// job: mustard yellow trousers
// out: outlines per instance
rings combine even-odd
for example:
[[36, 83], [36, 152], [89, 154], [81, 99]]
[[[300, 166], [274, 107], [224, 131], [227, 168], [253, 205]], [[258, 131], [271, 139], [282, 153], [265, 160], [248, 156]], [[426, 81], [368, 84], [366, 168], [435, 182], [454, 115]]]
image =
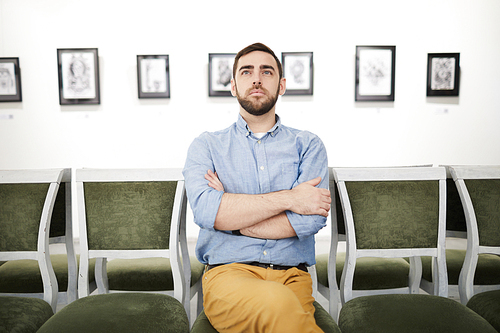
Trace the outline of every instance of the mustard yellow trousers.
[[293, 333], [324, 332], [315, 324], [313, 299], [312, 294], [312, 281], [309, 273], [293, 268], [286, 270], [274, 270], [243, 264], [235, 263], [216, 267], [206, 271], [203, 278], [204, 310], [213, 327], [219, 332], [249, 333], [253, 332], [258, 333]]

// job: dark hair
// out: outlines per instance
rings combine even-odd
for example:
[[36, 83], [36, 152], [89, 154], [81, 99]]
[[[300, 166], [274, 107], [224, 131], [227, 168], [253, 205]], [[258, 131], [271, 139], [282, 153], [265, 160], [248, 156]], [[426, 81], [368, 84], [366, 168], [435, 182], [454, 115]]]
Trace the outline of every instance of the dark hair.
[[261, 43], [255, 43], [246, 47], [240, 51], [239, 51], [235, 57], [233, 67], [233, 79], [236, 75], [237, 69], [239, 59], [243, 56], [252, 52], [256, 51], [260, 51], [268, 53], [272, 55], [276, 62], [278, 67], [279, 77], [280, 81], [283, 76], [283, 72], [282, 65], [280, 61], [275, 54], [270, 48], [265, 45]]

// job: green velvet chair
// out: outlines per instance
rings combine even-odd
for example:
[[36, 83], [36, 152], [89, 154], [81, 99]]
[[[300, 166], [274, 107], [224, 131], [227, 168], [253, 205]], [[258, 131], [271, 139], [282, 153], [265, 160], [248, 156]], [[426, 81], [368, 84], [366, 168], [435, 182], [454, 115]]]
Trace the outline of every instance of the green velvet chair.
[[[180, 245], [179, 239], [185, 231], [185, 213], [186, 201], [184, 184], [181, 169], [77, 169], [75, 173], [76, 189], [80, 230], [80, 265], [78, 285], [79, 299], [64, 307], [42, 326], [39, 332], [118, 332], [122, 333], [143, 331], [152, 332], [189, 332], [189, 321], [184, 305], [186, 290], [183, 266], [186, 270], [186, 260], [181, 263], [181, 251], [188, 249]], [[106, 266], [108, 261], [123, 259], [139, 259], [142, 258], [165, 258], [170, 260], [174, 282], [173, 297], [157, 291], [150, 293], [142, 292], [108, 293]], [[96, 259], [95, 269], [96, 281], [100, 294], [89, 296], [89, 262], [92, 258]], [[183, 257], [189, 262], [188, 256], [183, 253]]]
[[500, 331], [500, 289], [497, 285], [497, 290], [480, 290], [476, 285], [476, 271], [480, 268], [479, 260], [486, 255], [496, 257], [500, 256], [500, 166], [452, 166], [451, 172], [464, 206], [467, 226], [467, 251], [464, 263], [459, 279], [459, 289], [461, 302], [489, 321], [496, 329]]
[[447, 280], [445, 258], [445, 227], [446, 173], [444, 168], [421, 167], [408, 167], [404, 168], [341, 168], [332, 170], [338, 187], [346, 226], [346, 260], [341, 279], [341, 297], [343, 304], [354, 297], [353, 292], [354, 273], [358, 258], [372, 257], [387, 258], [410, 258], [410, 269], [408, 285], [410, 293], [418, 293], [421, 276], [421, 262], [419, 257], [425, 255], [433, 257], [435, 264], [434, 280], [438, 282], [437, 295], [447, 296]]
[[[315, 310], [315, 317], [317, 325], [326, 333], [339, 333], [341, 332], [338, 326], [332, 317], [318, 302], [314, 302]], [[209, 321], [203, 310], [197, 318], [193, 325], [191, 329], [191, 333], [217, 333]]]
[[[456, 301], [447, 298], [447, 275], [445, 253], [446, 222], [445, 218], [446, 202], [446, 171], [444, 167], [428, 168], [397, 168], [334, 170], [346, 221], [347, 241], [347, 256], [342, 278], [341, 289], [344, 304], [339, 315], [339, 326], [342, 332], [455, 332], [495, 332], [494, 328], [483, 318]], [[364, 296], [353, 298], [351, 291], [353, 283], [353, 274], [357, 259], [365, 256], [410, 258], [410, 282], [415, 288], [411, 294], [393, 294]], [[430, 256], [434, 262], [433, 281], [436, 281], [435, 295], [418, 294], [421, 274], [421, 256]]]
[[[450, 172], [452, 166], [445, 166], [447, 169], [447, 198], [446, 225], [447, 237], [460, 238], [467, 239], [467, 233], [466, 220], [463, 207], [457, 187]], [[479, 254], [477, 265], [474, 277], [474, 289], [479, 292], [500, 289], [500, 256], [489, 254]], [[451, 249], [446, 248], [446, 259], [448, 278], [449, 291], [458, 294], [459, 275], [465, 260], [466, 253], [465, 249]], [[434, 287], [431, 274], [431, 261], [429, 257], [422, 257], [422, 279], [420, 288], [432, 294]]]
[[[87, 266], [88, 259], [96, 257], [96, 280], [99, 295], [110, 291], [107, 267], [108, 261], [137, 259], [143, 265], [154, 259], [167, 259], [170, 264], [173, 284], [174, 297], [184, 304], [188, 287], [185, 282], [190, 278], [191, 271], [186, 239], [186, 208], [187, 202], [181, 169], [76, 169], [76, 177], [78, 210], [80, 225], [81, 267]], [[131, 268], [137, 267], [138, 273], [143, 279], [136, 278], [129, 272], [113, 272], [118, 286], [120, 282], [126, 288], [136, 286], [127, 290], [160, 291], [151, 286], [157, 284], [155, 280], [163, 277], [153, 274], [149, 274], [148, 270], [135, 265], [136, 261], [119, 261], [119, 265]], [[88, 296], [88, 281], [79, 278], [79, 296]], [[158, 268], [156, 260], [152, 266], [145, 265], [151, 271]], [[170, 278], [166, 273], [164, 279]]]
[[[51, 260], [58, 284], [58, 304], [66, 304], [72, 302], [77, 298], [77, 256], [75, 255], [72, 226], [71, 183], [71, 169], [64, 169], [63, 175], [54, 206], [51, 218], [50, 229], [49, 248], [52, 253], [55, 246], [64, 246], [66, 254], [51, 254]], [[35, 260], [30, 260], [26, 259], [22, 260], [11, 261], [0, 267], [0, 295], [28, 294], [34, 296], [43, 297], [43, 288], [42, 279], [38, 264]], [[93, 277], [93, 264], [91, 266], [92, 275]], [[96, 288], [94, 281], [92, 290]]]
[[[201, 312], [202, 305], [201, 278], [205, 266], [189, 256], [186, 235], [186, 218], [187, 200], [184, 187], [184, 181], [179, 169], [127, 170], [103, 170], [81, 169], [76, 171], [78, 200], [80, 207], [80, 221], [88, 221], [80, 225], [80, 235], [88, 235], [89, 254], [96, 259], [96, 280], [99, 294], [117, 291], [173, 292], [175, 298], [182, 302], [190, 318], [190, 299], [197, 295], [198, 312]], [[112, 239], [109, 235], [113, 230], [117, 230], [121, 236]], [[96, 232], [97, 228], [103, 231], [103, 238]], [[101, 253], [105, 250], [111, 250], [106, 252], [108, 260]], [[82, 242], [83, 247], [88, 243]], [[82, 253], [87, 253], [85, 248]]]
[[37, 262], [43, 285], [43, 300], [27, 294], [20, 294], [19, 297], [13, 296], [0, 296], [0, 331], [11, 332], [34, 332], [56, 311], [58, 286], [49, 255], [49, 243], [50, 219], [63, 173], [63, 169], [54, 169], [52, 170], [22, 170], [0, 171], [0, 261], [7, 261], [0, 268], [8, 265], [10, 261], [25, 260], [31, 260]]
[[[335, 183], [333, 172], [333, 168], [329, 168], [330, 173], [329, 177], [332, 200], [330, 215], [331, 223], [331, 246], [328, 254], [320, 254], [316, 256], [316, 263], [313, 274], [317, 276], [317, 291], [327, 299], [329, 300], [329, 312], [337, 321], [340, 299], [339, 286], [345, 262], [346, 252], [338, 252], [338, 241], [345, 241], [346, 237], [344, 218], [339, 196], [338, 188]], [[353, 287], [353, 294], [357, 296], [392, 293], [409, 293], [409, 287], [408, 283], [410, 264], [402, 258], [387, 258], [365, 257], [359, 259], [356, 264]], [[335, 270], [329, 263], [329, 258], [336, 258]]]

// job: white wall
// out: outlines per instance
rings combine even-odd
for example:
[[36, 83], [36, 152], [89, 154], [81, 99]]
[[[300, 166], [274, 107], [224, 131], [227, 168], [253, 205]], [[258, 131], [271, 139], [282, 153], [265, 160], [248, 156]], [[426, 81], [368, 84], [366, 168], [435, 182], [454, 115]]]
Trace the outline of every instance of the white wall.
[[[202, 131], [224, 128], [236, 120], [238, 108], [235, 98], [208, 98], [208, 53], [225, 52], [234, 53], [248, 44], [261, 40], [277, 52], [314, 51], [314, 97], [285, 97], [278, 102], [277, 111], [285, 124], [317, 133], [327, 145], [330, 166], [364, 166], [426, 164], [500, 164], [500, 100], [497, 95], [500, 85], [500, 0], [427, 0], [412, 2], [394, 0], [332, 1], [266, 1], [258, 3], [243, 1], [165, 1], [145, 0], [138, 2], [90, 0], [0, 0], [0, 57], [19, 57], [22, 71], [23, 102], [19, 103], [0, 103], [0, 168], [91, 167], [182, 167], [189, 143]], [[56, 48], [88, 48], [99, 49], [101, 96], [101, 104], [96, 106], [59, 106]], [[394, 103], [354, 103], [355, 45], [396, 45], [396, 98]], [[171, 100], [138, 100], [137, 95], [136, 58], [137, 54], [170, 54]], [[455, 98], [426, 98], [427, 52], [460, 52], [461, 60], [460, 96]]]

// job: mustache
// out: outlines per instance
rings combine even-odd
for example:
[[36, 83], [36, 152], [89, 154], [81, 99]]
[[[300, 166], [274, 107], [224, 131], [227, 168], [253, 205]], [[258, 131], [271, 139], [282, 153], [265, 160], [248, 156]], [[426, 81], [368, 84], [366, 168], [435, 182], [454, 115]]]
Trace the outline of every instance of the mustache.
[[262, 87], [262, 84], [260, 83], [255, 83], [257, 84], [253, 84], [253, 86], [249, 88], [245, 91], [245, 95], [248, 96], [254, 90], [259, 89], [257, 90], [261, 90], [265, 93], [268, 94], [269, 92], [266, 88]]

